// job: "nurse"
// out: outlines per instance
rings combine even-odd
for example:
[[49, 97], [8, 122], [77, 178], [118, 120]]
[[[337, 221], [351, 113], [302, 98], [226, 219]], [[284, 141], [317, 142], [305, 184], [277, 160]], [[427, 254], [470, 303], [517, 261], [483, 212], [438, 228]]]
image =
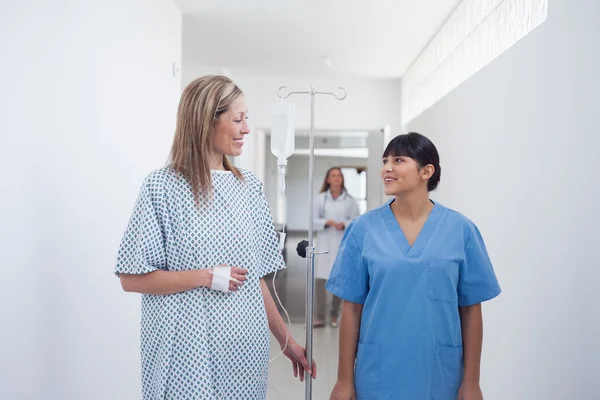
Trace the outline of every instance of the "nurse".
[[[317, 297], [315, 303], [317, 319], [313, 323], [313, 327], [323, 327], [325, 323], [326, 295], [325, 285], [330, 273], [346, 228], [359, 214], [357, 201], [347, 192], [344, 182], [344, 177], [339, 167], [331, 167], [326, 174], [321, 189], [314, 202], [313, 217], [313, 225], [317, 235], [318, 247], [320, 251], [328, 251], [327, 254], [318, 255], [315, 259], [315, 292]], [[340, 298], [333, 294], [330, 315], [330, 324], [333, 328], [338, 326], [338, 318], [341, 302]]]
[[335, 400], [362, 399], [392, 400], [413, 399], [462, 400], [483, 399], [479, 382], [482, 341], [482, 318], [481, 303], [499, 295], [501, 291], [482, 237], [476, 225], [463, 215], [431, 200], [428, 193], [436, 188], [440, 180], [439, 153], [429, 139], [417, 133], [411, 133], [393, 138], [384, 152], [381, 172], [386, 194], [395, 197], [379, 208], [364, 214], [352, 223], [345, 232], [327, 287], [329, 291], [344, 300], [340, 330], [338, 379], [330, 398]]

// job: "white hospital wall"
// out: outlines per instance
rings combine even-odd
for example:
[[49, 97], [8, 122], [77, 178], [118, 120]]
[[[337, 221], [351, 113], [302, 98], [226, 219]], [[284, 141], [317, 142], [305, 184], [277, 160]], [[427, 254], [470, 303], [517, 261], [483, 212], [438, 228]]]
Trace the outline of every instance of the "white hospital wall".
[[409, 124], [408, 128], [429, 136], [441, 151], [442, 183], [433, 197], [473, 219], [481, 228], [504, 292], [500, 297], [484, 306], [484, 340], [482, 383], [487, 400], [560, 400], [600, 398], [598, 379], [600, 372], [600, 310], [597, 291], [600, 280], [600, 257], [597, 250], [600, 211], [596, 203], [600, 194], [596, 164], [600, 157], [598, 128], [600, 56], [598, 50], [600, 2], [583, 0], [550, 0], [548, 8], [548, 20], [506, 52]]
[[0, 159], [2, 175], [0, 218], [0, 241], [3, 269], [0, 297], [0, 398], [46, 400], [141, 399], [139, 348], [140, 296], [122, 292], [113, 271], [118, 245], [143, 178], [151, 170], [162, 166], [166, 160], [172, 138], [181, 78], [172, 76], [172, 63], [181, 60], [181, 13], [171, 0], [44, 1], [32, 0], [24, 2], [3, 2], [0, 6], [0, 133]]

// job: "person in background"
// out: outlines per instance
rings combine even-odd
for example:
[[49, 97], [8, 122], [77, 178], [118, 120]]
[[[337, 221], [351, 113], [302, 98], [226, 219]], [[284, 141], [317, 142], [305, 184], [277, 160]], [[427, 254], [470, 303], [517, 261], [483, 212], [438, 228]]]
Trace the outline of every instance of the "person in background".
[[177, 115], [177, 124], [169, 166], [151, 172], [144, 181], [119, 249], [115, 271], [125, 291], [142, 293], [141, 327], [142, 391], [144, 400], [165, 399], [266, 399], [270, 340], [269, 329], [283, 348], [287, 341], [284, 354], [291, 360], [294, 374], [303, 380], [305, 369], [316, 378], [316, 365], [309, 367], [304, 349], [292, 339], [262, 277], [285, 267], [268, 205], [262, 191], [262, 184], [254, 173], [233, 167], [226, 157], [241, 155], [245, 135], [249, 133], [247, 105], [242, 91], [228, 78], [221, 76], [205, 76], [192, 81], [182, 93]]
[[479, 400], [483, 398], [479, 383], [483, 328], [481, 303], [499, 295], [501, 290], [481, 234], [477, 226], [465, 216], [431, 200], [428, 194], [438, 186], [441, 174], [437, 149], [429, 139], [417, 132], [393, 138], [383, 153], [381, 174], [386, 195], [394, 197], [381, 207], [363, 214], [347, 228], [326, 289], [344, 300], [340, 329], [338, 379], [331, 395], [332, 400], [374, 399], [383, 400], [416, 399], [465, 400]]
[[[345, 187], [343, 174], [339, 167], [331, 167], [326, 174], [320, 192], [315, 199], [313, 213], [313, 226], [317, 234], [318, 251], [328, 251], [328, 254], [319, 254], [315, 256], [315, 291], [316, 295], [315, 308], [316, 319], [313, 324], [314, 327], [325, 327], [326, 302], [327, 294], [325, 286], [328, 279], [346, 228], [359, 214], [358, 203], [347, 191]], [[341, 301], [339, 297], [332, 295], [332, 300], [330, 316], [330, 323], [332, 327], [337, 327]]]

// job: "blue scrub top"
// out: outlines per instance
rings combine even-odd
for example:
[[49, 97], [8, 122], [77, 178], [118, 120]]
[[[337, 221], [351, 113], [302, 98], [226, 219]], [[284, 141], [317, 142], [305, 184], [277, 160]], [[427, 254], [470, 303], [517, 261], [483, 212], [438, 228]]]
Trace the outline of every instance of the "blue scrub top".
[[477, 304], [498, 296], [501, 291], [482, 237], [475, 224], [459, 213], [436, 203], [415, 242], [410, 247], [390, 207], [393, 199], [383, 206], [364, 214], [350, 224], [344, 235], [327, 287], [330, 292], [347, 301], [364, 304], [361, 321], [355, 369], [355, 383], [358, 400], [377, 399], [455, 400], [463, 377], [463, 355], [461, 325], [459, 307]]

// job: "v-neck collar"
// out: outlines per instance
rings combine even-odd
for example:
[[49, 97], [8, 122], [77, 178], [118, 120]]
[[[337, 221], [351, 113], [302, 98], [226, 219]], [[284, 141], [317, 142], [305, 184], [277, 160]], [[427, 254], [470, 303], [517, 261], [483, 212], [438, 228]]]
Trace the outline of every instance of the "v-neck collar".
[[414, 258], [418, 258], [426, 246], [434, 231], [443, 212], [443, 207], [432, 200], [433, 207], [421, 230], [411, 247], [407, 239], [391, 209], [391, 203], [396, 199], [392, 199], [385, 204], [381, 209], [381, 214], [390, 233], [404, 256]]
[[345, 199], [346, 195], [346, 191], [344, 190], [342, 190], [342, 191], [338, 197], [334, 199], [332, 194], [331, 193], [331, 189], [327, 189], [326, 194], [327, 197], [332, 201], [341, 201]]

